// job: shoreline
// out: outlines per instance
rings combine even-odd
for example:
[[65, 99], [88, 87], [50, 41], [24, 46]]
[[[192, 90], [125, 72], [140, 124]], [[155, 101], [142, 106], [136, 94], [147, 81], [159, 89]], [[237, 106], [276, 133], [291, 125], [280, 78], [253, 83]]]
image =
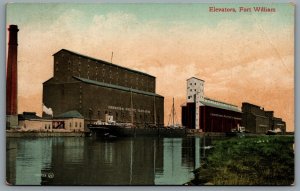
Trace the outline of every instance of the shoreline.
[[86, 133], [84, 132], [6, 132], [6, 137], [9, 138], [13, 138], [30, 137], [86, 137]]

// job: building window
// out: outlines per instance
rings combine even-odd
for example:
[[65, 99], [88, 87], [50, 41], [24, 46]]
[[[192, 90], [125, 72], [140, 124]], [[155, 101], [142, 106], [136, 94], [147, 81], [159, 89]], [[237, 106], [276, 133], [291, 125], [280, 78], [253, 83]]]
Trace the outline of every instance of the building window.
[[192, 85], [192, 83], [189, 84]]
[[47, 129], [47, 124], [45, 124], [45, 129]]
[[193, 84], [196, 85], [196, 83]]
[[81, 122], [79, 122], [79, 126], [81, 129]]
[[192, 89], [189, 90], [192, 91]]
[[77, 127], [77, 122], [75, 122], [75, 127]]
[[72, 123], [70, 121], [70, 127], [72, 127]]

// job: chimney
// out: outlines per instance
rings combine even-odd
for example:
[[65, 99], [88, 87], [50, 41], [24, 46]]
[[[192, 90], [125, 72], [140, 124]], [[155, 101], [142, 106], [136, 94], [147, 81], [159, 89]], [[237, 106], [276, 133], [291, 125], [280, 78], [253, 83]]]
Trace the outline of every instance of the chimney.
[[8, 29], [9, 33], [8, 51], [7, 64], [7, 71], [6, 78], [7, 76], [6, 83], [6, 114], [9, 115], [17, 115], [17, 47], [18, 45], [17, 34], [19, 30], [17, 25], [10, 25]]

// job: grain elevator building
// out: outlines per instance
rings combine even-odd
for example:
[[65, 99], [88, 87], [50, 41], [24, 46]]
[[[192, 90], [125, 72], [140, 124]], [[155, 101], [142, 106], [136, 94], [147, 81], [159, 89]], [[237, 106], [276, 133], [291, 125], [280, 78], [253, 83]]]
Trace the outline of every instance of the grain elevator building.
[[196, 129], [197, 131], [208, 132], [229, 132], [233, 129], [237, 129], [238, 126], [241, 125], [241, 120], [242, 116], [241, 112], [237, 106], [223, 102], [211, 99], [204, 96], [204, 81], [198, 78], [192, 77], [187, 80], [187, 90], [186, 105], [182, 105], [182, 125], [190, 129]]
[[107, 114], [112, 115], [114, 121], [121, 123], [129, 123], [133, 122], [137, 127], [153, 126], [163, 126], [164, 114], [164, 97], [155, 93], [156, 85], [156, 81], [155, 77], [145, 73], [127, 68], [101, 60], [82, 55], [68, 50], [63, 49], [54, 54], [54, 76], [43, 83], [43, 103], [48, 107], [52, 108], [54, 117], [62, 113], [72, 110], [77, 110], [85, 118], [85, 124], [99, 120], [104, 121]]

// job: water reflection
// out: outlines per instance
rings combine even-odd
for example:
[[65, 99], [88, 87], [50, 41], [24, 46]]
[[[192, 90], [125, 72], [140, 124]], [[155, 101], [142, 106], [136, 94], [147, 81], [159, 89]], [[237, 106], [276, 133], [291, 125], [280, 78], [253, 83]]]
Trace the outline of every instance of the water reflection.
[[19, 185], [180, 185], [188, 181], [194, 177], [192, 171], [200, 166], [201, 159], [205, 154], [204, 146], [211, 143], [211, 138], [204, 138], [195, 137], [188, 138], [129, 138], [111, 139], [107, 140], [91, 138], [71, 137], [54, 137], [50, 138], [37, 138], [33, 139], [25, 138], [7, 138], [7, 181], [12, 184]]

